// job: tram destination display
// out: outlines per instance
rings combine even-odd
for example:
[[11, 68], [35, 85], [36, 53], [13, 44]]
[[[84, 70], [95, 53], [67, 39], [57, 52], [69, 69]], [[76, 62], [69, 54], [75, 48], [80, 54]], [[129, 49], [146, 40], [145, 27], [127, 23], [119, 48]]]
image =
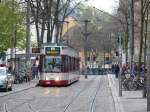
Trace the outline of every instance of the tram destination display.
[[45, 50], [45, 54], [48, 55], [52, 56], [56, 56], [60, 55], [60, 47], [46, 47]]

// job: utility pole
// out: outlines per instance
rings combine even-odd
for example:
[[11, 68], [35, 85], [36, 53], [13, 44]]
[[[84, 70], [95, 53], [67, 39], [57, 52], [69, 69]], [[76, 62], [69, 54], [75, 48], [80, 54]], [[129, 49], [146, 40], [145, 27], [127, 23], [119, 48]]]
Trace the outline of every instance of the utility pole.
[[122, 76], [121, 78], [122, 74], [122, 35], [123, 34], [119, 33], [119, 61], [120, 67], [119, 78], [118, 76], [119, 80], [119, 95], [121, 98], [122, 94]]
[[131, 0], [131, 45], [130, 43], [131, 47], [131, 70], [133, 70], [133, 66], [134, 54], [134, 0]]
[[27, 6], [26, 19], [26, 60], [29, 61], [30, 57], [31, 48], [30, 35], [30, 6], [29, 2], [27, 2]]
[[[150, 45], [148, 46], [148, 53], [147, 53], [147, 68], [148, 68], [148, 73], [147, 73], [147, 111], [150, 111]], [[149, 39], [150, 40], [150, 39]], [[149, 42], [150, 42], [150, 41]]]
[[88, 36], [89, 34], [87, 30], [88, 24], [90, 21], [89, 20], [85, 20], [84, 22], [85, 26], [84, 39], [84, 48], [85, 62], [85, 68], [86, 66], [85, 70], [86, 68], [85, 78], [88, 78], [87, 73], [88, 72], [87, 69], [88, 71], [87, 67], [88, 69], [87, 64], [87, 44]]
[[106, 51], [105, 53], [106, 48], [104, 46], [104, 64], [103, 62], [104, 65], [103, 70], [104, 68], [103, 72], [103, 76], [105, 72], [105, 65], [106, 59], [105, 61], [106, 57]]

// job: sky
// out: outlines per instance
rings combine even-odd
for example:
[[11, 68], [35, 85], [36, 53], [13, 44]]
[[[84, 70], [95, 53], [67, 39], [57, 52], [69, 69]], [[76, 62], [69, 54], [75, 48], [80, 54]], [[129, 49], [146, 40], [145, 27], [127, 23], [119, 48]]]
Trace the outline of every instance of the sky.
[[90, 0], [88, 3], [88, 4], [93, 6], [99, 9], [101, 9], [107, 12], [112, 13], [113, 13], [115, 7], [116, 8], [118, 5], [118, 1], [120, 0]]

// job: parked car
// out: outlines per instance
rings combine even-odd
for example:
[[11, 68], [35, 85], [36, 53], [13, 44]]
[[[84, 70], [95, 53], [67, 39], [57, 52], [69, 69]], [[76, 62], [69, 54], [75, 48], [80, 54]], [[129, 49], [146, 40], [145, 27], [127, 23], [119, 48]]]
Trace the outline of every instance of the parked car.
[[0, 67], [0, 89], [4, 89], [5, 91], [12, 90], [14, 79], [12, 74], [8, 71], [7, 67]]

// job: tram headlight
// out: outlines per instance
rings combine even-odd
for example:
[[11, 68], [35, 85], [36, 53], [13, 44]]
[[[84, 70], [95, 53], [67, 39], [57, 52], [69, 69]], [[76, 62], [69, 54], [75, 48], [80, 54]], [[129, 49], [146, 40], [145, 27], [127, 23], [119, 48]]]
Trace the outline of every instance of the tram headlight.
[[44, 78], [47, 80], [49, 80], [49, 78], [47, 77]]
[[58, 81], [59, 81], [59, 77], [56, 77], [55, 80]]

